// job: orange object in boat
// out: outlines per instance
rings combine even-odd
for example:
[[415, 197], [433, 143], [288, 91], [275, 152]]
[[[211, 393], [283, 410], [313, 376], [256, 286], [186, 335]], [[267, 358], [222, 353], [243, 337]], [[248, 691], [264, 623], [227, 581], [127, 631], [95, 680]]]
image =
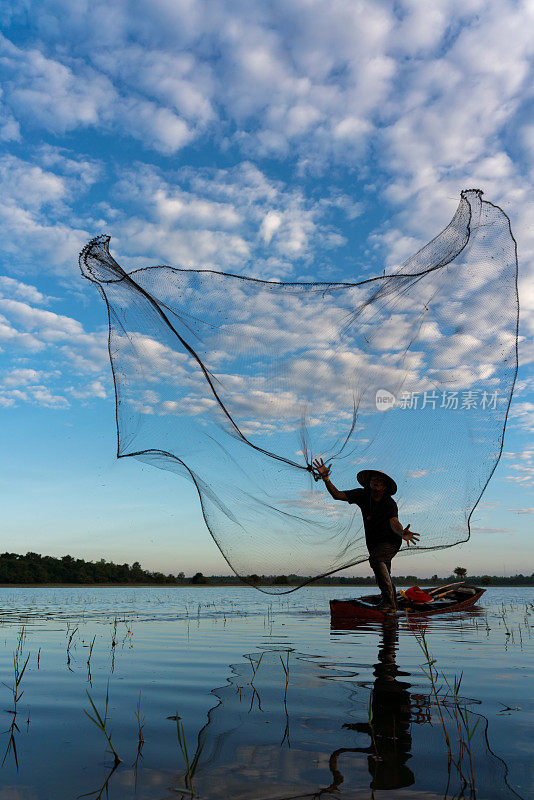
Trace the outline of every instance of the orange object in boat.
[[433, 597], [425, 592], [418, 586], [413, 586], [403, 592], [403, 595], [413, 602], [418, 603], [422, 603], [433, 602]]

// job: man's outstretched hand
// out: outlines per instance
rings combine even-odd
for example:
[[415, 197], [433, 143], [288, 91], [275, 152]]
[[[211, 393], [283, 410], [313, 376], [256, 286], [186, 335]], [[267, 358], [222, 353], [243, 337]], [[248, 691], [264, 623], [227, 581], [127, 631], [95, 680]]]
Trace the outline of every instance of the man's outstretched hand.
[[326, 466], [322, 458], [317, 458], [313, 460], [312, 465], [315, 471], [316, 471], [320, 478], [325, 478], [329, 476], [331, 468], [331, 464]]
[[409, 531], [411, 525], [407, 525], [404, 529], [402, 534], [402, 538], [407, 542], [408, 546], [411, 544], [417, 544], [420, 537], [419, 533]]

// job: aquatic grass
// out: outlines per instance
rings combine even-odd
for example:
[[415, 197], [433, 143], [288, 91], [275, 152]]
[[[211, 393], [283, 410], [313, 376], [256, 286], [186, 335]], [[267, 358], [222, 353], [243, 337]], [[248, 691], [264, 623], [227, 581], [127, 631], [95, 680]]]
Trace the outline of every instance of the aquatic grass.
[[2, 680], [2, 684], [12, 693], [13, 709], [6, 712], [13, 715], [11, 724], [5, 732], [9, 734], [9, 738], [2, 762], [3, 767], [10, 752], [12, 751], [14, 756], [17, 772], [19, 768], [17, 751], [16, 746], [15, 733], [19, 731], [16, 719], [18, 711], [18, 704], [24, 692], [20, 688], [30, 657], [31, 653], [28, 654], [21, 669], [19, 660], [22, 653], [22, 642], [24, 634], [22, 629], [17, 646], [17, 648], [13, 654], [13, 667], [14, 671], [13, 682], [10, 686]]
[[505, 607], [503, 603], [501, 609], [501, 610], [499, 615], [503, 621], [507, 637], [510, 637], [512, 634], [509, 628], [508, 627], [506, 616]]
[[509, 714], [515, 711], [520, 711], [522, 707], [516, 706], [510, 706], [506, 704], [499, 701], [499, 705], [501, 705], [502, 709], [497, 713], [502, 714]]
[[473, 789], [473, 795], [475, 792], [475, 773], [473, 756], [471, 746], [471, 742], [476, 731], [480, 721], [480, 717], [476, 719], [474, 725], [471, 725], [470, 720], [470, 713], [466, 706], [461, 706], [460, 703], [456, 702], [454, 708], [461, 721], [463, 729], [467, 738], [465, 739], [460, 733], [460, 740], [468, 755], [470, 772], [470, 784]]
[[188, 791], [194, 795], [193, 779], [197, 769], [199, 760], [206, 741], [206, 733], [201, 741], [199, 737], [196, 751], [192, 761], [190, 761], [186, 735], [183, 726], [181, 719], [177, 710], [176, 714], [177, 736], [185, 767], [185, 784]]
[[8, 756], [11, 751], [13, 752], [17, 773], [19, 769], [18, 757], [17, 753], [15, 735], [15, 731], [19, 732], [19, 729], [14, 719], [11, 725], [7, 732], [11, 733], [10, 734], [7, 747], [6, 748], [2, 762], [2, 768], [6, 761]]
[[251, 687], [253, 685], [256, 675], [257, 672], [261, 663], [264, 653], [262, 652], [259, 657], [257, 661], [255, 667], [251, 656], [249, 655], [246, 656], [250, 662], [253, 673], [250, 683]]
[[108, 732], [107, 725], [107, 717], [109, 701], [109, 680], [108, 678], [106, 694], [104, 714], [103, 718], [96, 707], [88, 690], [85, 690], [94, 713], [93, 717], [85, 708], [84, 711], [86, 715], [104, 735], [108, 743], [109, 751], [114, 757], [114, 763], [116, 767], [122, 760], [118, 755], [111, 741], [111, 731]]
[[266, 626], [269, 630], [269, 635], [272, 636], [274, 620], [273, 616], [273, 612], [272, 603], [267, 606], [266, 613], [266, 619], [264, 616], [264, 629]]
[[16, 650], [17, 654], [22, 654], [23, 645], [25, 636], [25, 630], [24, 625], [22, 625], [17, 641], [17, 646]]
[[260, 665], [263, 658], [264, 653], [262, 652], [256, 662], [254, 662], [251, 656], [247, 654], [246, 656], [250, 663], [252, 670], [252, 677], [249, 683], [252, 689], [251, 704], [250, 702], [249, 713], [250, 713], [253, 707], [254, 699], [257, 698], [258, 706], [259, 710], [263, 711], [261, 704], [261, 699], [259, 694], [254, 684], [255, 678]]
[[514, 625], [509, 625], [507, 611], [518, 612], [518, 608], [511, 605], [508, 607], [502, 602], [500, 610], [495, 614], [502, 622], [505, 633], [505, 650], [508, 650], [509, 644], [516, 644], [515, 634], [517, 633], [521, 650], [523, 650], [524, 642], [524, 638], [531, 638], [531, 634], [532, 626], [529, 620], [530, 613], [529, 610], [529, 604], [525, 604], [523, 615], [523, 624], [520, 622], [517, 623], [517, 632]]
[[417, 643], [421, 649], [425, 658], [425, 664], [420, 666], [423, 672], [429, 680], [443, 730], [450, 765], [452, 762], [461, 773], [460, 767], [455, 762], [452, 752], [451, 742], [443, 714], [439, 694], [440, 696], [441, 688], [437, 683], [439, 676], [437, 668], [435, 667], [436, 659], [432, 658], [429, 650], [425, 631], [422, 625], [410, 625]]
[[290, 670], [289, 666], [290, 652], [288, 649], [286, 652], [286, 659], [285, 664], [281, 655], [279, 654], [280, 659], [285, 676], [284, 703], [284, 709], [286, 720], [285, 731], [281, 743], [281, 747], [287, 739], [288, 747], [291, 747], [290, 739], [289, 716], [287, 706], [287, 695], [289, 680]]
[[[440, 675], [436, 666], [437, 661], [430, 653], [425, 631], [422, 625], [412, 625], [411, 627], [417, 642], [425, 657], [425, 664], [421, 666], [422, 671], [429, 680], [443, 731], [447, 752], [449, 768], [449, 782], [451, 764], [455, 768], [463, 783], [461, 797], [465, 789], [469, 787], [471, 797], [476, 797], [476, 791], [474, 777], [474, 768], [471, 756], [470, 744], [474, 729], [466, 744], [463, 734], [462, 727], [457, 723], [460, 741], [460, 754], [458, 758], [454, 757], [452, 744], [443, 712], [444, 704], [441, 697], [442, 687], [438, 683]], [[471, 760], [471, 775], [467, 778], [462, 767], [462, 748], [468, 749]], [[458, 695], [453, 693], [455, 713], [460, 714]], [[455, 678], [455, 687], [459, 688], [462, 679]], [[466, 731], [470, 732], [469, 725]], [[462, 720], [467, 719], [462, 716]]]
[[261, 702], [261, 698], [259, 693], [255, 686], [251, 683], [252, 692], [250, 704], [248, 711], [249, 714], [252, 710], [254, 704], [254, 700], [257, 699], [258, 708], [262, 713], [263, 711]]
[[92, 686], [91, 665], [90, 665], [94, 644], [96, 639], [96, 635], [94, 635], [91, 643], [89, 647], [89, 655], [87, 660], [88, 676], [88, 681]]
[[141, 719], [141, 689], [139, 693], [136, 710], [136, 717], [138, 729], [138, 746], [136, 759], [135, 764], [136, 766], [138, 760], [141, 755], [141, 751], [144, 743], [143, 730], [145, 723], [145, 718]]
[[16, 716], [17, 712], [17, 705], [23, 695], [23, 691], [18, 691], [23, 677], [31, 654], [29, 652], [22, 668], [20, 668], [19, 657], [20, 651], [17, 649], [13, 654], [14, 679], [12, 686], [2, 681], [2, 684], [12, 693], [13, 701], [13, 710], [9, 712]]
[[103, 783], [100, 787], [95, 790], [76, 796], [81, 800], [81, 798], [90, 797], [94, 797], [94, 800], [101, 800], [105, 793], [106, 800], [109, 796], [109, 792], [108, 788], [110, 780], [118, 766], [118, 763], [115, 763], [111, 768], [105, 779]]
[[78, 627], [76, 627], [69, 636], [69, 630], [67, 629], [68, 642], [67, 643], [67, 665], [70, 670], [70, 649], [72, 642], [74, 636], [78, 630]]
[[115, 652], [117, 640], [117, 617], [115, 617], [113, 623], [113, 628], [111, 644], [111, 673], [114, 674], [115, 664]]
[[286, 653], [286, 660], [285, 664], [281, 655], [279, 653], [280, 660], [284, 671], [285, 677], [285, 682], [284, 701], [285, 703], [287, 696], [287, 692], [289, 680], [289, 662], [290, 652], [289, 649]]
[[475, 781], [474, 765], [471, 748], [471, 742], [480, 721], [480, 717], [476, 720], [475, 724], [471, 727], [469, 716], [469, 712], [466, 706], [461, 704], [459, 693], [463, 677], [463, 671], [458, 678], [455, 674], [452, 687], [445, 675], [443, 677], [453, 699], [453, 704], [452, 709], [456, 724], [459, 741], [460, 751], [458, 761], [462, 761], [463, 752], [467, 752], [469, 758], [470, 778], [470, 783], [474, 793]]

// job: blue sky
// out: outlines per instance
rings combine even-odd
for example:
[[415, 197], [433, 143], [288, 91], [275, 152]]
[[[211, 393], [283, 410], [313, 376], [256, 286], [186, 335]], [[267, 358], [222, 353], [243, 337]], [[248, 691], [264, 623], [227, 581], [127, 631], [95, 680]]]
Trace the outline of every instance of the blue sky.
[[0, 406], [3, 417], [0, 474], [4, 514], [2, 550], [142, 562], [149, 570], [223, 572], [227, 567], [204, 526], [191, 485], [170, 474], [127, 460], [115, 462], [113, 390], [107, 354], [105, 307], [94, 288], [81, 278], [76, 257], [89, 238], [104, 232], [112, 236], [112, 250], [125, 269], [156, 264], [213, 269], [277, 280], [351, 280], [398, 265], [449, 223], [463, 188], [478, 187], [510, 216], [519, 247], [521, 318], [520, 372], [503, 457], [473, 521], [472, 541], [453, 550], [415, 555], [396, 570], [445, 574], [460, 563], [474, 572], [533, 572], [534, 384], [531, 370], [534, 294], [532, 287], [534, 126], [532, 122], [534, 49], [532, 4], [512, 2], [346, 2], [223, 3], [162, 1], [111, 4], [45, 0], [0, 5], [0, 231]]

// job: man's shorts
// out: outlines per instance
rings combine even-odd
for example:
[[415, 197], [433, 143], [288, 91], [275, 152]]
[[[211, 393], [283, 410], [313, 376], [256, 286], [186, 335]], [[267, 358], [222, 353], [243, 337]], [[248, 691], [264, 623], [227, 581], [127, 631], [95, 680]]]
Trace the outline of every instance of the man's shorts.
[[400, 548], [400, 545], [388, 542], [382, 542], [369, 551], [369, 563], [384, 561], [382, 562], [390, 563], [392, 559], [398, 552]]

